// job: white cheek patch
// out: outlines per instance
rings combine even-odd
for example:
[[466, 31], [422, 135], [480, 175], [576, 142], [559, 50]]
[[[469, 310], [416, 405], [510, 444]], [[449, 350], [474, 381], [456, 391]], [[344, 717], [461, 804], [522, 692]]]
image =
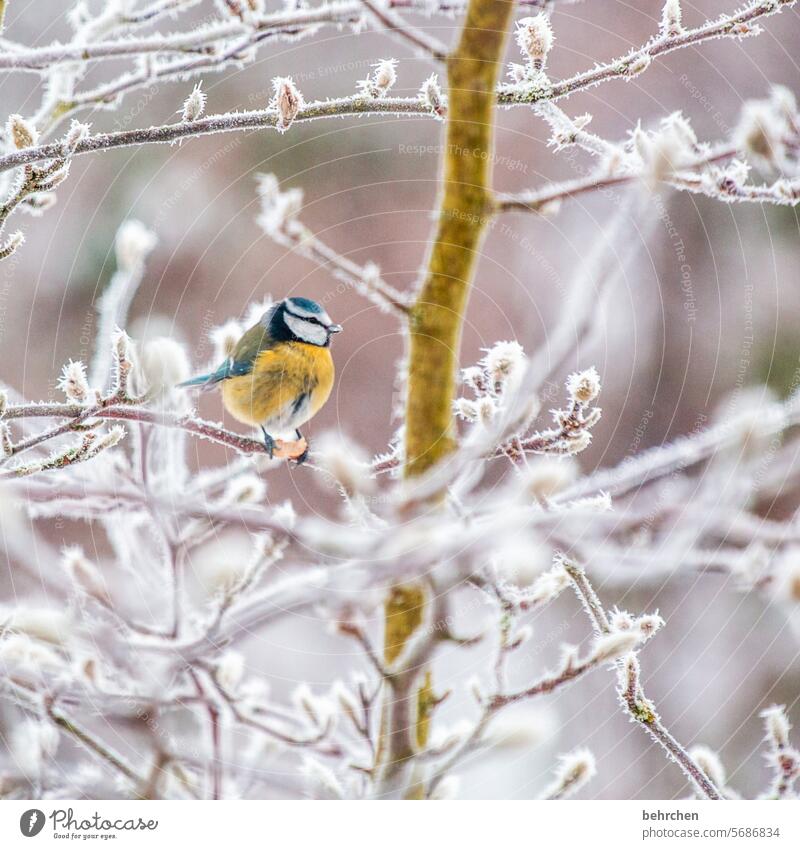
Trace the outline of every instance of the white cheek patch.
[[316, 324], [294, 316], [288, 313], [284, 313], [284, 320], [291, 331], [300, 339], [308, 343], [320, 346], [325, 345], [328, 337], [326, 329]]

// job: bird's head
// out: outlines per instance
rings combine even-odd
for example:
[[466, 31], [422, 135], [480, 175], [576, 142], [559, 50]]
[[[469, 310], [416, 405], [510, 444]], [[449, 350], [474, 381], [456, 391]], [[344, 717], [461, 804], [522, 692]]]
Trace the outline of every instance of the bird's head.
[[332, 335], [342, 330], [341, 325], [335, 324], [321, 305], [314, 301], [303, 297], [289, 297], [279, 302], [265, 315], [263, 320], [273, 338], [290, 341], [298, 341], [323, 347], [328, 346]]

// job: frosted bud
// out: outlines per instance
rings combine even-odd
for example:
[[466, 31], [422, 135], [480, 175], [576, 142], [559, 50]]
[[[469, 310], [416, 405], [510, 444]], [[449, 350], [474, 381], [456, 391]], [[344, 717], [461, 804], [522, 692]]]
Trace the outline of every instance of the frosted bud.
[[529, 68], [518, 63], [510, 63], [507, 75], [516, 83], [522, 83], [529, 79]]
[[64, 155], [72, 155], [80, 142], [84, 140], [89, 134], [89, 125], [72, 119], [69, 129], [63, 139], [62, 146]]
[[771, 89], [770, 101], [776, 109], [779, 114], [790, 120], [794, 120], [797, 115], [797, 102], [794, 94], [788, 87], [778, 84], [774, 84]]
[[13, 609], [10, 613], [0, 610], [0, 622], [5, 621], [9, 629], [36, 639], [56, 645], [60, 645], [65, 642], [72, 628], [69, 613], [55, 608], [45, 608], [20, 606]]
[[375, 98], [384, 97], [389, 91], [396, 81], [396, 71], [397, 61], [393, 59], [382, 60], [373, 66], [373, 71], [367, 78], [359, 83], [359, 89], [363, 95]]
[[0, 422], [0, 457], [8, 457], [12, 455], [14, 450], [13, 442], [9, 426], [5, 422]]
[[7, 406], [8, 398], [7, 394], [4, 390], [0, 389], [0, 419], [4, 414]]
[[559, 732], [559, 722], [555, 711], [550, 707], [538, 708], [527, 706], [523, 709], [515, 709], [509, 712], [503, 712], [495, 715], [487, 731], [487, 744], [496, 749], [521, 749], [540, 745], [553, 739]]
[[375, 482], [369, 473], [369, 458], [360, 447], [347, 437], [327, 431], [316, 442], [315, 447], [321, 464], [334, 478], [348, 494], [367, 493], [374, 491]]
[[469, 422], [473, 422], [477, 420], [478, 416], [478, 408], [476, 403], [466, 398], [458, 398], [453, 404], [454, 413], [458, 417]]
[[383, 94], [387, 93], [394, 85], [397, 79], [396, 68], [398, 62], [394, 59], [381, 60], [381, 61], [374, 66], [373, 81], [377, 90]]
[[159, 337], [144, 343], [142, 347], [138, 363], [140, 371], [148, 391], [159, 394], [169, 391], [177, 384], [188, 378], [190, 371], [190, 366], [187, 354], [182, 345], [175, 340], [165, 337]]
[[673, 132], [679, 141], [688, 148], [693, 148], [697, 143], [698, 139], [689, 121], [679, 110], [671, 114], [661, 122], [662, 128], [669, 131]]
[[783, 128], [770, 104], [760, 101], [750, 101], [745, 104], [742, 110], [740, 120], [734, 133], [734, 138], [739, 149], [756, 157], [772, 163], [775, 160], [782, 148], [780, 136]]
[[340, 680], [335, 680], [331, 688], [331, 696], [339, 705], [346, 714], [353, 718], [357, 718], [360, 712], [360, 706], [357, 698], [346, 684]]
[[240, 19], [243, 20], [246, 14], [246, 0], [216, 0], [216, 4], [223, 14], [231, 15]]
[[181, 112], [182, 121], [192, 122], [201, 117], [205, 109], [206, 101], [206, 95], [202, 90], [202, 82], [196, 84], [189, 96], [185, 100]]
[[7, 125], [7, 138], [11, 140], [15, 148], [19, 150], [37, 145], [38, 137], [38, 132], [33, 125], [18, 114], [13, 114], [8, 118]]
[[628, 63], [625, 68], [625, 75], [629, 78], [635, 77], [645, 72], [652, 62], [652, 57], [648, 54], [644, 54], [638, 55], [630, 61]]
[[214, 347], [214, 361], [220, 361], [226, 359], [232, 354], [235, 347], [242, 335], [243, 331], [238, 322], [231, 320], [224, 324], [213, 329], [210, 334], [211, 340]]
[[590, 446], [592, 439], [592, 434], [587, 430], [581, 430], [564, 442], [563, 447], [564, 452], [569, 455], [575, 455], [585, 450]]
[[496, 383], [504, 382], [513, 375], [519, 373], [525, 362], [525, 355], [522, 347], [517, 341], [502, 341], [494, 344], [487, 352], [482, 362], [490, 379]]
[[596, 662], [601, 663], [614, 661], [634, 650], [639, 642], [639, 635], [634, 632], [622, 631], [615, 631], [598, 637], [592, 649], [592, 659]]
[[156, 245], [157, 239], [154, 233], [146, 228], [139, 220], [131, 219], [124, 222], [117, 231], [115, 247], [118, 267], [122, 270], [133, 270], [139, 266]]
[[786, 547], [776, 559], [773, 570], [773, 580], [771, 584], [771, 595], [777, 601], [793, 607], [800, 604], [800, 547], [793, 545]]
[[576, 461], [568, 457], [543, 456], [534, 458], [523, 471], [523, 485], [526, 493], [542, 503], [565, 489], [576, 480], [578, 473], [578, 467]]
[[302, 773], [306, 781], [310, 795], [318, 799], [343, 799], [345, 795], [344, 788], [335, 773], [326, 765], [315, 759], [307, 758], [303, 761]]
[[100, 436], [94, 444], [92, 453], [95, 454], [115, 446], [125, 437], [126, 433], [125, 428], [119, 425], [115, 425], [110, 428]]
[[276, 110], [278, 114], [276, 127], [281, 132], [285, 132], [293, 122], [304, 102], [303, 97], [291, 77], [275, 77], [272, 82], [274, 94], [270, 107]]
[[539, 68], [543, 67], [547, 56], [552, 47], [554, 38], [549, 17], [542, 12], [534, 16], [524, 18], [518, 21], [515, 35], [517, 43], [522, 53], [529, 57], [534, 67]]
[[628, 611], [616, 609], [610, 614], [609, 619], [610, 623], [613, 630], [622, 630], [627, 631], [633, 629], [635, 622], [634, 618]]
[[107, 591], [103, 577], [96, 565], [87, 559], [81, 546], [71, 546], [63, 548], [61, 562], [63, 567], [77, 588], [91, 596], [103, 601], [108, 599]]
[[10, 745], [12, 760], [27, 778], [36, 779], [39, 775], [44, 765], [44, 761], [55, 754], [59, 743], [59, 735], [57, 729], [51, 725], [33, 720], [25, 720], [15, 727], [11, 734]]
[[519, 648], [527, 643], [533, 635], [533, 628], [529, 625], [525, 625], [516, 629], [509, 643], [509, 648], [514, 650]]
[[774, 705], [764, 710], [760, 714], [764, 721], [767, 740], [773, 744], [776, 748], [783, 748], [789, 744], [789, 735], [791, 728], [783, 705]]
[[468, 386], [477, 393], [480, 394], [488, 390], [485, 371], [479, 366], [472, 366], [462, 370], [461, 375], [463, 383]]
[[481, 680], [477, 675], [473, 675], [466, 681], [466, 688], [479, 704], [484, 702], [486, 698], [486, 692]]
[[256, 221], [266, 234], [274, 238], [279, 237], [285, 225], [296, 217], [302, 208], [303, 196], [302, 190], [295, 188], [284, 192], [280, 190], [278, 181], [274, 174], [257, 174], [257, 180], [258, 186], [257, 190], [261, 201], [261, 212]]
[[477, 415], [478, 419], [482, 424], [487, 425], [493, 420], [497, 412], [497, 405], [494, 399], [488, 396], [483, 396], [476, 401]]
[[225, 492], [224, 501], [227, 503], [236, 503], [243, 504], [247, 503], [254, 504], [262, 503], [265, 498], [267, 489], [266, 485], [262, 479], [256, 475], [252, 474], [243, 474], [238, 476], [229, 482]]
[[439, 82], [438, 75], [434, 73], [429, 76], [422, 84], [419, 95], [421, 99], [431, 110], [436, 115], [440, 117], [444, 115], [445, 111], [442, 94]]
[[243, 677], [245, 668], [245, 658], [239, 651], [229, 650], [222, 654], [218, 661], [216, 669], [216, 678], [221, 687], [228, 693], [233, 694], [236, 690]]
[[689, 753], [700, 768], [715, 786], [721, 789], [725, 787], [726, 783], [726, 771], [717, 753], [705, 745], [697, 745], [692, 748]]
[[4, 243], [0, 243], [0, 259], [6, 258], [14, 253], [25, 241], [24, 234], [20, 231], [15, 231], [14, 233], [10, 234]]
[[587, 749], [578, 749], [560, 757], [554, 780], [544, 793], [542, 797], [550, 799], [564, 799], [580, 790], [596, 773], [596, 763], [593, 754]]
[[321, 725], [332, 714], [332, 705], [325, 699], [313, 694], [309, 686], [305, 683], [301, 683], [295, 688], [291, 694], [291, 700], [294, 705], [305, 713], [308, 718], [316, 725]]
[[663, 618], [657, 614], [646, 614], [639, 617], [635, 620], [635, 626], [639, 633], [642, 641], [649, 640], [664, 624]]
[[543, 604], [551, 601], [557, 597], [570, 583], [569, 575], [561, 564], [557, 564], [539, 576], [531, 585], [525, 594], [526, 600], [533, 604]]
[[273, 515], [274, 520], [282, 525], [285, 529], [290, 530], [295, 526], [297, 519], [297, 514], [291, 502], [288, 499], [274, 508]]
[[599, 375], [595, 368], [592, 367], [585, 371], [571, 374], [566, 382], [567, 390], [572, 400], [583, 405], [589, 404], [599, 395], [601, 388], [601, 384]]
[[674, 36], [680, 34], [683, 29], [681, 21], [682, 17], [682, 12], [680, 4], [680, 0], [666, 0], [665, 4], [663, 8], [661, 24], [661, 35]]
[[90, 401], [91, 393], [87, 378], [85, 365], [80, 361], [71, 360], [63, 366], [61, 375], [58, 381], [58, 387], [70, 401], [84, 404]]

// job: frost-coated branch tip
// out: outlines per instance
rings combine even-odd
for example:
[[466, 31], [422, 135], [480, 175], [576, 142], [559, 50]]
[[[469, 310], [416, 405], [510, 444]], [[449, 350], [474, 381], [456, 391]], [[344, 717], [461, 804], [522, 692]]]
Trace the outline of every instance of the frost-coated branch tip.
[[559, 761], [553, 781], [543, 792], [540, 798], [554, 800], [568, 798], [578, 792], [595, 776], [597, 772], [595, 759], [591, 751], [585, 748], [580, 748], [559, 757]]

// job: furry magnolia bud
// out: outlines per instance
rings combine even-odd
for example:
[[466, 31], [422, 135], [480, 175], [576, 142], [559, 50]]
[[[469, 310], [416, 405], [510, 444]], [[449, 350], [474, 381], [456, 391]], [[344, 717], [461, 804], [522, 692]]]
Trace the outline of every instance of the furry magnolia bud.
[[76, 361], [70, 360], [67, 364], [63, 366], [61, 375], [58, 382], [58, 387], [66, 396], [71, 401], [83, 404], [90, 400], [90, 388], [87, 378], [85, 365], [80, 361]]
[[517, 43], [522, 53], [528, 57], [532, 65], [537, 69], [543, 68], [548, 54], [552, 47], [554, 38], [549, 18], [546, 14], [542, 13], [521, 19], [517, 24], [517, 28], [515, 34]]
[[36, 129], [33, 125], [18, 114], [13, 114], [8, 118], [7, 125], [7, 135], [14, 147], [20, 150], [26, 148], [36, 145], [38, 138], [38, 133]]
[[601, 388], [601, 384], [599, 376], [595, 368], [592, 367], [585, 371], [571, 374], [567, 381], [567, 390], [572, 400], [583, 405], [589, 404], [599, 395]]
[[183, 121], [192, 122], [201, 117], [204, 111], [206, 103], [206, 95], [202, 90], [202, 81], [196, 85], [184, 102], [181, 112]]
[[680, 34], [683, 29], [681, 21], [682, 17], [682, 12], [680, 4], [680, 0], [666, 0], [662, 11], [661, 30], [662, 36], [674, 36]]
[[153, 249], [158, 241], [154, 233], [146, 228], [140, 221], [133, 219], [128, 219], [119, 228], [116, 235], [115, 248], [118, 268], [128, 271], [139, 266]]
[[587, 749], [579, 749], [559, 757], [559, 763], [554, 780], [544, 793], [542, 798], [553, 799], [563, 799], [574, 794], [596, 775], [596, 762], [592, 753]]
[[440, 118], [444, 116], [445, 111], [441, 89], [439, 83], [438, 75], [434, 73], [429, 76], [422, 84], [419, 95], [421, 100], [429, 107], [434, 114]]
[[291, 77], [277, 77], [272, 80], [274, 94], [271, 107], [277, 111], [277, 120], [276, 127], [281, 132], [285, 132], [292, 124], [304, 102], [303, 97]]

